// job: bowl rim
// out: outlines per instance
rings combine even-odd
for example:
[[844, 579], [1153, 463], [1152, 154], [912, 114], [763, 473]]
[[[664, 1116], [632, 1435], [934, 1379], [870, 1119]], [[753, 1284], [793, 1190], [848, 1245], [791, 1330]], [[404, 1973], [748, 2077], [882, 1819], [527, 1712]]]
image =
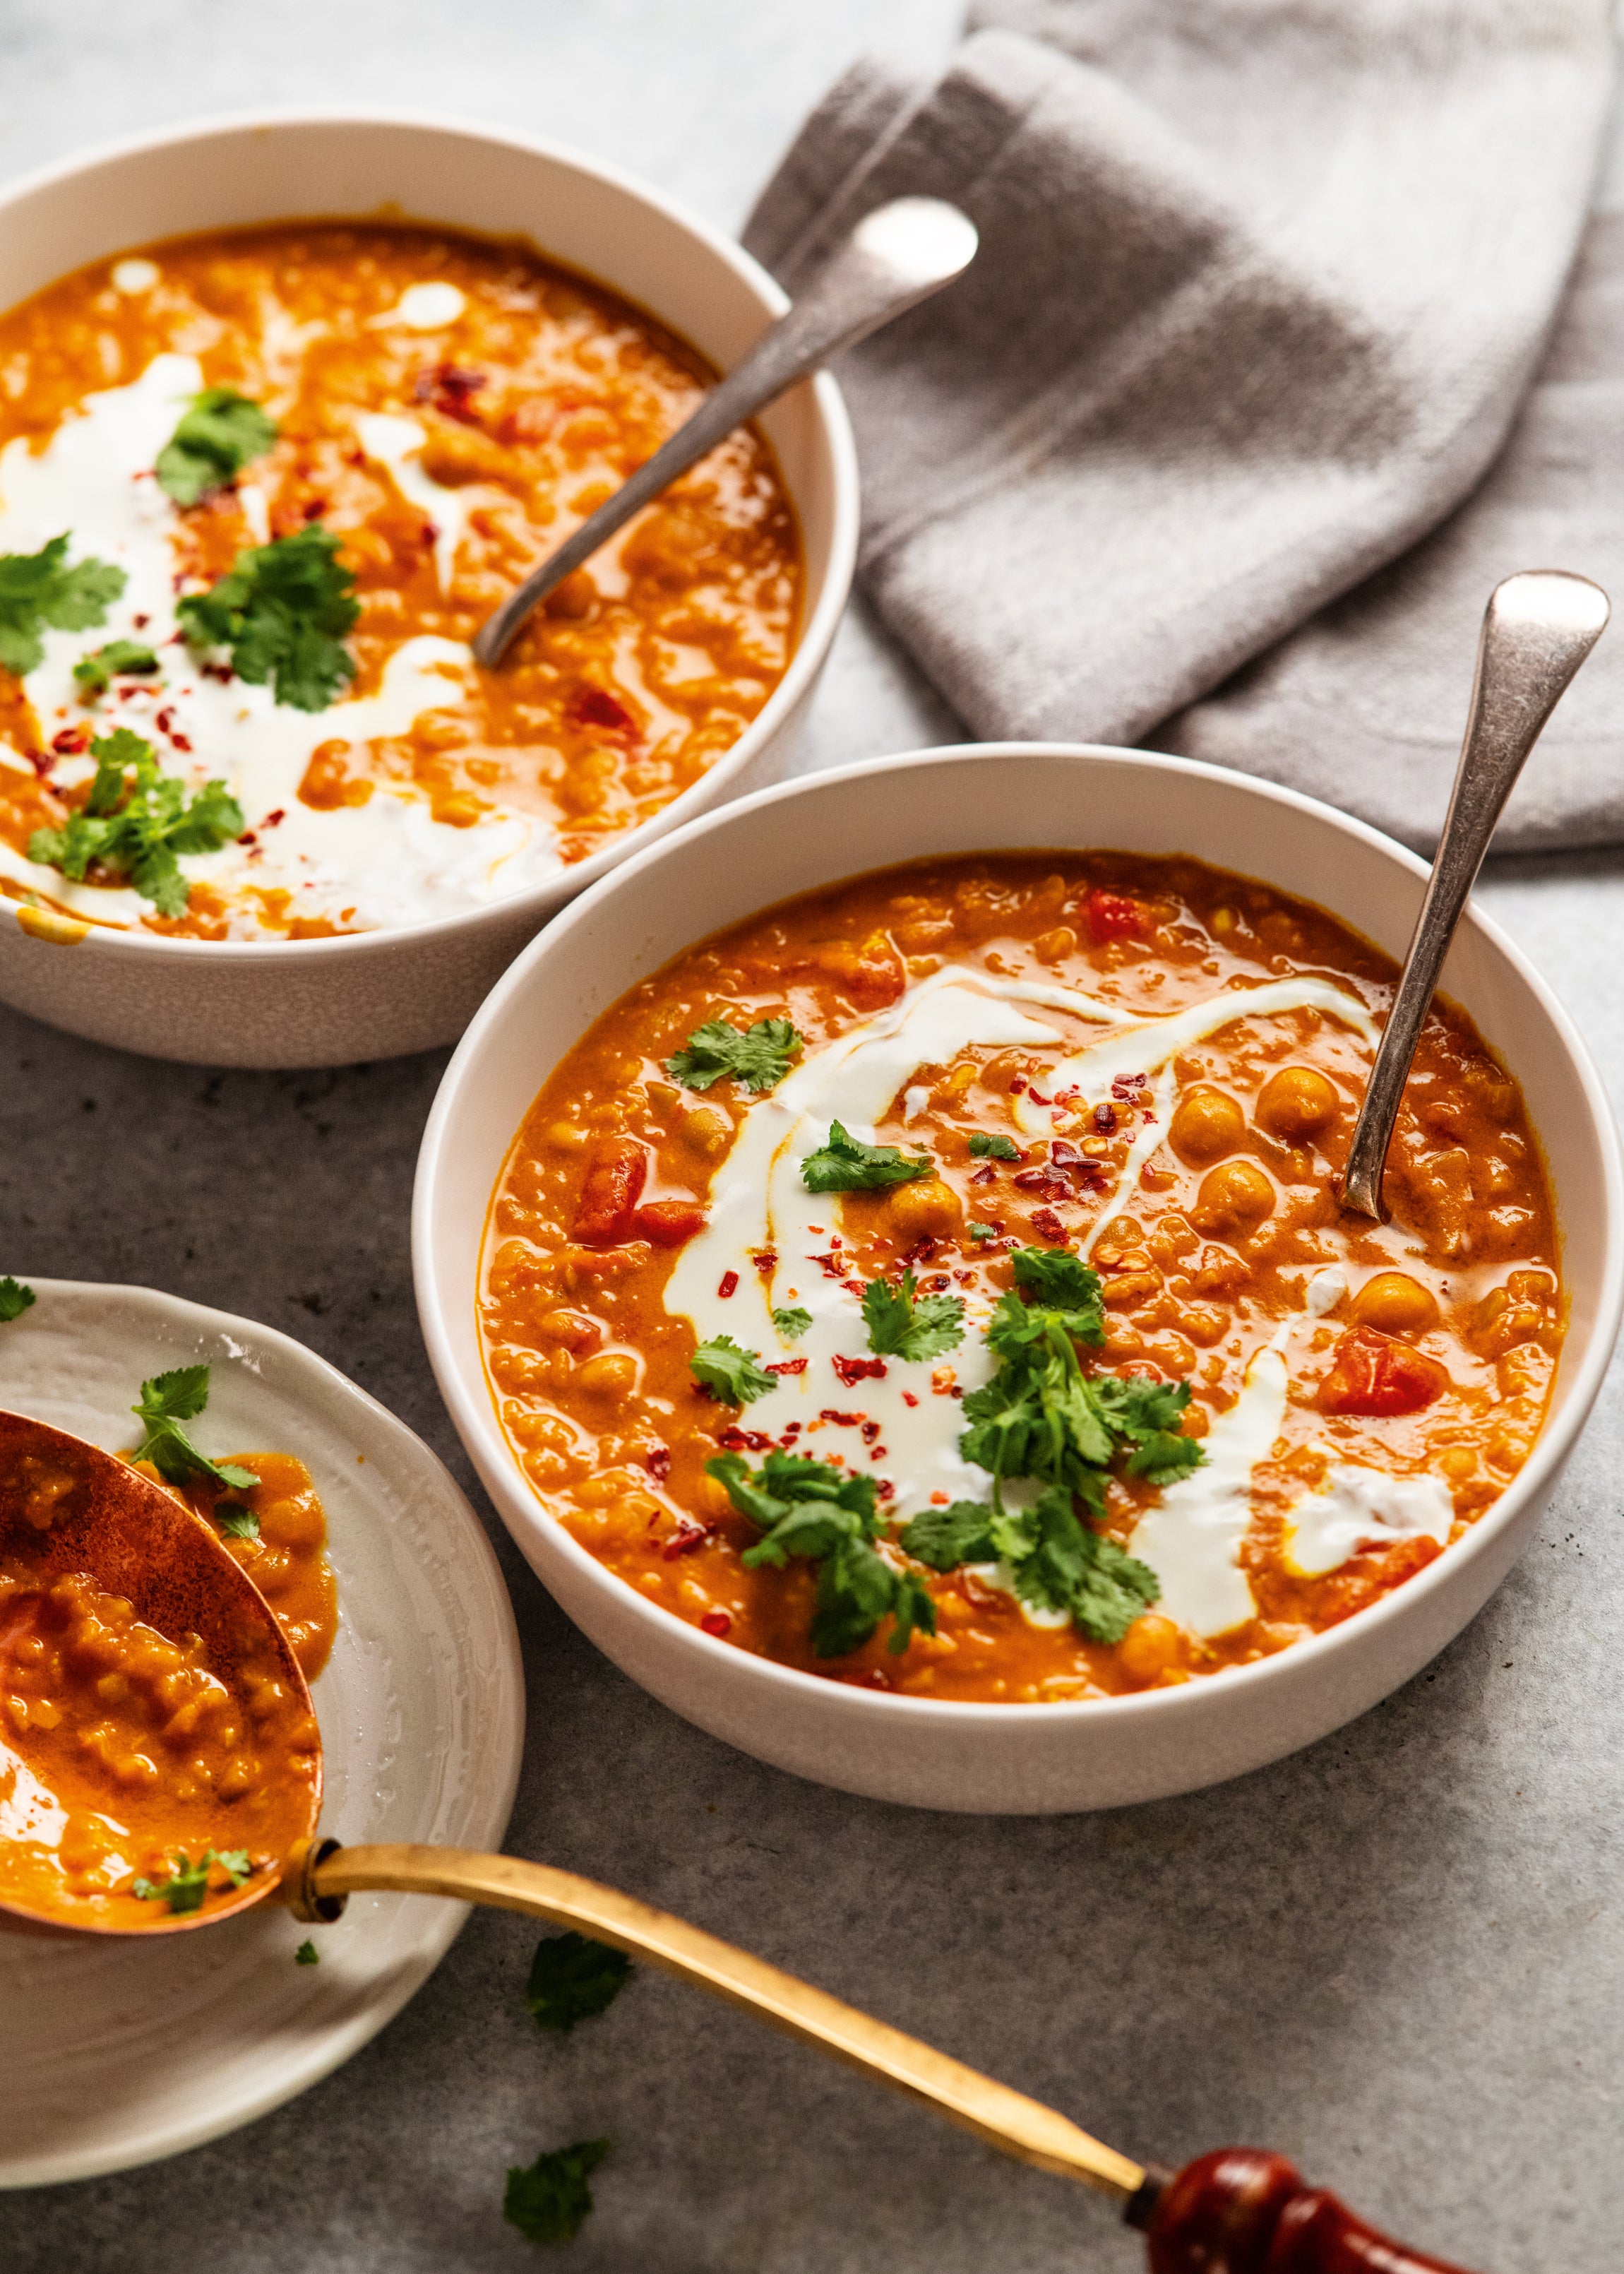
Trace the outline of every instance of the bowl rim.
[[[196, 940], [88, 921], [82, 945], [196, 961], [204, 957], [236, 966], [297, 956], [301, 968], [322, 957], [355, 957], [531, 915], [545, 921], [562, 878], [581, 878], [573, 892], [586, 892], [635, 855], [694, 819], [701, 792], [715, 792], [744, 769], [793, 716], [815, 683], [846, 610], [855, 568], [861, 527], [860, 478], [854, 434], [838, 381], [824, 369], [809, 380], [810, 398], [829, 463], [831, 513], [827, 565], [816, 603], [804, 616], [786, 671], [760, 712], [716, 762], [666, 806], [583, 862], [487, 904], [410, 923], [307, 940]], [[629, 198], [683, 230], [750, 291], [774, 319], [792, 305], [778, 281], [740, 244], [654, 184], [567, 142], [455, 113], [404, 106], [316, 102], [214, 112], [97, 143], [90, 149], [53, 160], [0, 185], [0, 222], [8, 222], [19, 203], [106, 167], [185, 144], [297, 127], [382, 127], [473, 139], [551, 162]], [[781, 475], [800, 526], [803, 516], [787, 478]], [[594, 275], [589, 279], [618, 292], [613, 278]], [[531, 238], [542, 258], [551, 258], [545, 245]]]
[[[582, 1547], [534, 1495], [501, 1431], [485, 1383], [477, 1402], [470, 1397], [446, 1326], [434, 1255], [436, 1199], [449, 1168], [451, 1131], [488, 1033], [553, 946], [616, 889], [635, 889], [650, 865], [748, 813], [883, 773], [921, 771], [996, 757], [1088, 758], [1208, 781], [1329, 824], [1423, 881], [1431, 864], [1372, 826], [1304, 794], [1221, 766], [1167, 754], [1101, 743], [986, 742], [881, 756], [772, 786], [702, 817], [643, 852], [569, 904], [511, 963], [470, 1022], [445, 1071], [425, 1127], [414, 1185], [411, 1237], [419, 1321], [438, 1384], [455, 1427], [507, 1525], [508, 1494], [521, 1519], [550, 1529], [549, 1547], [590, 1584], [635, 1607], [640, 1620], [681, 1630], [673, 1644], [710, 1654], [718, 1672], [742, 1668], [793, 1698], [829, 1702], [828, 1679], [740, 1649], [650, 1602]], [[1587, 1419], [1611, 1360], [1624, 1306], [1624, 1156], [1611, 1103], [1590, 1050], [1560, 999], [1499, 924], [1471, 900], [1461, 922], [1489, 944], [1525, 984], [1575, 1068], [1600, 1158], [1605, 1217], [1597, 1310], [1590, 1344], [1567, 1389], [1562, 1413], [1545, 1425], [1529, 1458], [1493, 1504], [1449, 1550], [1373, 1605], [1276, 1654], [1222, 1671], [1224, 1698], [1333, 1665], [1480, 1560], [1559, 1474]], [[1205, 1712], [1209, 1683], [1196, 1682], [1109, 1698], [1037, 1703], [926, 1698], [838, 1684], [843, 1706], [913, 1719], [921, 1728], [1064, 1727], [1074, 1720], [1079, 1731]]]

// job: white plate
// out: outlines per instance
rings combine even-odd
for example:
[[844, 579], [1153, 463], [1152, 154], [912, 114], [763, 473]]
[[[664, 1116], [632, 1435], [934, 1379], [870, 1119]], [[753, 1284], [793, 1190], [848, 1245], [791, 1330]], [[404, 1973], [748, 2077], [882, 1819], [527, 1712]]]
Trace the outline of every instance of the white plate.
[[[129, 1412], [143, 1377], [202, 1359], [213, 1367], [209, 1407], [195, 1427], [207, 1450], [287, 1450], [307, 1462], [325, 1504], [340, 1595], [340, 1628], [330, 1662], [312, 1689], [326, 1747], [324, 1832], [342, 1839], [435, 1841], [487, 1849], [500, 1845], [513, 1803], [523, 1738], [523, 1692], [516, 1631], [500, 1566], [468, 1502], [435, 1456], [384, 1408], [304, 1347], [274, 1330], [147, 1289], [36, 1279], [37, 1305], [0, 1331], [0, 1403], [112, 1449], [130, 1449], [139, 1433]], [[107, 2173], [190, 2148], [261, 2115], [328, 2074], [373, 2037], [425, 1980], [459, 1931], [467, 1907], [414, 1898], [356, 1897], [338, 1925], [311, 1931], [269, 1906], [205, 1932], [138, 1944], [0, 1930], [0, 2074], [6, 2081], [0, 2186], [24, 2187]], [[313, 1931], [320, 1963], [298, 1968], [293, 1953]]]

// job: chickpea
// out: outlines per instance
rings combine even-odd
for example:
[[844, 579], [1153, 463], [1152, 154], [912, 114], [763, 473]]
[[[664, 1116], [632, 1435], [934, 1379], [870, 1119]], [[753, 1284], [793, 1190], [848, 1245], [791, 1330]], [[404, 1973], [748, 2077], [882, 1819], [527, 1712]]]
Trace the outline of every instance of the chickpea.
[[1432, 1292], [1408, 1273], [1394, 1270], [1377, 1273], [1361, 1287], [1351, 1304], [1351, 1316], [1357, 1324], [1394, 1337], [1416, 1337], [1431, 1331], [1439, 1324], [1439, 1306]]
[[718, 1107], [706, 1104], [691, 1107], [683, 1117], [680, 1132], [682, 1141], [706, 1158], [715, 1158], [726, 1149], [733, 1138], [733, 1126], [728, 1115]]
[[606, 1352], [589, 1359], [579, 1370], [575, 1381], [582, 1390], [592, 1395], [620, 1397], [629, 1394], [635, 1386], [637, 1376], [637, 1360], [628, 1352]]
[[1182, 1663], [1184, 1650], [1182, 1631], [1172, 1619], [1150, 1612], [1136, 1621], [1118, 1646], [1120, 1664], [1132, 1681], [1147, 1684]]
[[1312, 1067], [1290, 1065], [1274, 1074], [1264, 1087], [1258, 1100], [1255, 1115], [1259, 1126], [1282, 1141], [1294, 1144], [1317, 1133], [1335, 1119], [1342, 1106], [1340, 1095], [1327, 1077]]
[[1172, 1117], [1169, 1134], [1174, 1149], [1184, 1159], [1196, 1162], [1213, 1161], [1235, 1149], [1244, 1135], [1244, 1116], [1237, 1102], [1221, 1090], [1204, 1086], [1190, 1089], [1181, 1099]]
[[590, 1314], [560, 1306], [548, 1311], [537, 1321], [535, 1331], [544, 1340], [575, 1352], [592, 1352], [603, 1339], [602, 1325]]
[[1248, 1231], [1267, 1218], [1275, 1206], [1274, 1188], [1267, 1175], [1252, 1161], [1243, 1158], [1225, 1162], [1209, 1172], [1200, 1186], [1193, 1217], [1201, 1231], [1220, 1235]]
[[962, 1221], [962, 1205], [956, 1193], [941, 1178], [933, 1176], [896, 1187], [887, 1198], [886, 1212], [893, 1235], [909, 1245], [921, 1238], [941, 1238], [957, 1234]]

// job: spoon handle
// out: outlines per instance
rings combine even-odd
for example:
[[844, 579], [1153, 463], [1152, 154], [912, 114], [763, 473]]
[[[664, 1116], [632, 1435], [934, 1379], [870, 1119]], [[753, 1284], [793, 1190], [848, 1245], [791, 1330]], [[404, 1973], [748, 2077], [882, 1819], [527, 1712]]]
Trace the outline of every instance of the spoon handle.
[[426, 1894], [516, 1911], [606, 1943], [703, 1987], [936, 2110], [1016, 2159], [1114, 2196], [1127, 2223], [1146, 2232], [1150, 2274], [1462, 2274], [1463, 2270], [1409, 2249], [1360, 2222], [1335, 2196], [1307, 2187], [1287, 2159], [1266, 2150], [1231, 2147], [1199, 2157], [1176, 2175], [1140, 2165], [1086, 2134], [1064, 2116], [680, 1919], [583, 1877], [508, 1856], [423, 1845], [342, 1846], [329, 1841], [304, 1843], [286, 1858], [281, 1899], [305, 1923], [334, 1923], [352, 1893], [379, 1891]]
[[490, 668], [498, 665], [524, 621], [548, 592], [582, 564], [634, 515], [736, 428], [799, 379], [956, 279], [974, 258], [979, 242], [973, 223], [954, 207], [929, 198], [903, 198], [875, 209], [860, 222], [785, 314], [774, 322], [742, 361], [706, 395], [692, 416], [490, 616], [471, 644], [477, 662]]
[[1467, 727], [1447, 815], [1426, 892], [1355, 1129], [1340, 1195], [1344, 1208], [1382, 1222], [1381, 1175], [1402, 1097], [1445, 956], [1507, 799], [1551, 712], [1607, 624], [1611, 604], [1601, 588], [1583, 576], [1560, 571], [1530, 571], [1511, 576], [1494, 589], [1485, 613]]

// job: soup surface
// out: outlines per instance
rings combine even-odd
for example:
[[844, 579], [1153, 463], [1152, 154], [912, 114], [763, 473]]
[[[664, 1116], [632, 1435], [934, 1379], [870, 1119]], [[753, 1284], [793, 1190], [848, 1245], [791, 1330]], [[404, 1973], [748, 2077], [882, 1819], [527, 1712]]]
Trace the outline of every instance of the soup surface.
[[[492, 609], [688, 416], [713, 374], [695, 352], [629, 304], [511, 244], [404, 225], [289, 225], [177, 240], [78, 271], [0, 320], [0, 890], [102, 922], [214, 938], [319, 936], [446, 916], [533, 885], [663, 809], [735, 742], [783, 675], [795, 635], [801, 569], [792, 509], [770, 449], [752, 429], [734, 433], [553, 595], [495, 673], [475, 666], [468, 642]], [[127, 744], [99, 751], [121, 727], [143, 742], [158, 772], [144, 782]]]
[[1390, 961], [1320, 909], [1190, 860], [1042, 853], [940, 861], [862, 877], [769, 911], [695, 947], [620, 1000], [558, 1065], [521, 1129], [492, 1203], [480, 1304], [489, 1374], [502, 1424], [539, 1496], [585, 1548], [663, 1608], [746, 1649], [836, 1678], [926, 1697], [1019, 1701], [1079, 1698], [1179, 1683], [1276, 1652], [1371, 1605], [1440, 1554], [1506, 1487], [1540, 1430], [1563, 1328], [1555, 1227], [1543, 1164], [1518, 1091], [1459, 1012], [1440, 1002], [1428, 1018], [1387, 1164], [1388, 1225], [1342, 1215], [1332, 1195], [1395, 975]]
[[[272, 1660], [218, 1668], [199, 1635], [162, 1633], [87, 1573], [45, 1570], [25, 1551], [0, 1553], [0, 1897], [99, 1927], [145, 1928], [206, 1905], [280, 1860], [304, 1827], [306, 1790], [320, 1740], [307, 1706]], [[336, 1590], [325, 1552], [326, 1519], [307, 1469], [289, 1455], [234, 1456], [260, 1479], [256, 1487], [225, 1494], [207, 1486], [182, 1496], [221, 1528], [227, 1547], [271, 1602], [307, 1681], [326, 1663], [336, 1624]], [[45, 1516], [73, 1483], [66, 1468], [7, 1480], [41, 1504], [29, 1523]]]

